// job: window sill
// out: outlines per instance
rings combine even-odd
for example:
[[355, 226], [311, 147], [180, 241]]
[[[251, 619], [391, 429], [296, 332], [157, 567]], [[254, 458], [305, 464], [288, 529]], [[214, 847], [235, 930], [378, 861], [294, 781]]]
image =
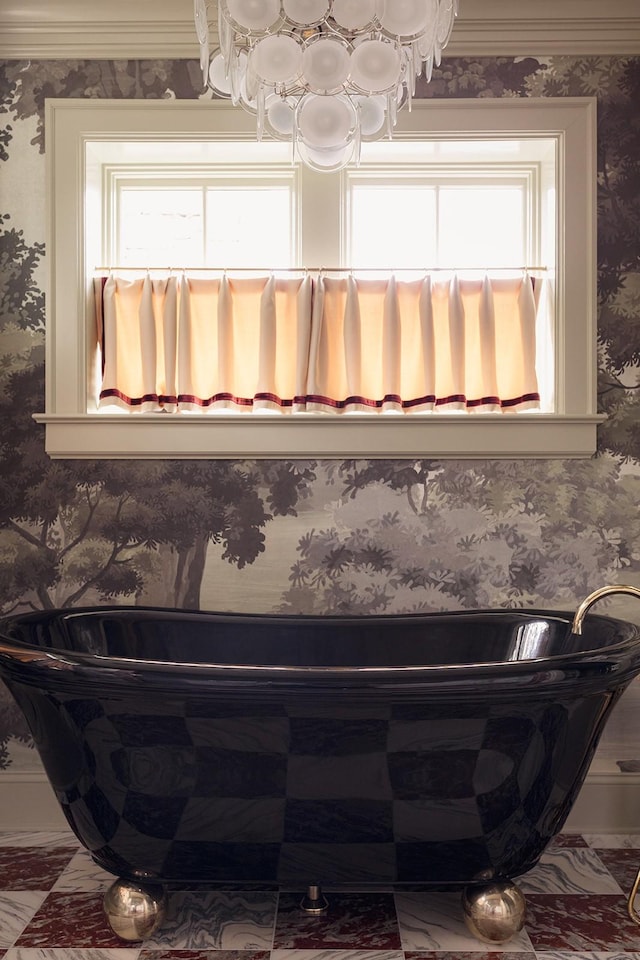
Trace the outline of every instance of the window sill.
[[353, 415], [337, 418], [311, 414], [292, 417], [272, 415], [225, 417], [218, 416], [104, 415], [35, 414], [34, 419], [46, 428], [46, 451], [53, 459], [250, 459], [346, 458], [387, 459], [437, 458], [462, 459], [589, 458], [596, 452], [597, 426], [605, 417], [597, 415], [522, 414], [518, 415], [430, 415], [409, 417]]

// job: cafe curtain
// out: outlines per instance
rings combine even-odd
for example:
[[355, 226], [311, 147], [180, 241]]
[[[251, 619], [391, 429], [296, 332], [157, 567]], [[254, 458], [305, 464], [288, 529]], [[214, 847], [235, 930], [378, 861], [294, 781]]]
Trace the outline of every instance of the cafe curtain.
[[539, 408], [536, 368], [536, 321], [541, 281], [523, 273], [516, 276], [472, 279], [434, 272], [414, 280], [366, 279], [349, 274], [289, 276], [201, 278], [188, 275], [129, 279], [114, 275], [96, 279], [96, 303], [103, 372], [99, 401], [101, 408], [114, 404], [131, 412], [205, 412], [223, 408], [239, 411], [321, 412], [333, 415], [356, 411], [413, 413], [433, 411], [504, 412]]

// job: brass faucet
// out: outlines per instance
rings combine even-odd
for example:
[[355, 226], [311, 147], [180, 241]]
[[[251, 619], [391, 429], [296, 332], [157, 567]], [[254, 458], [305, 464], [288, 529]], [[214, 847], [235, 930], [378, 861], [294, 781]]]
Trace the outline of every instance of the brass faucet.
[[628, 585], [609, 585], [598, 589], [589, 595], [579, 606], [574, 617], [572, 628], [572, 633], [582, 635], [582, 625], [585, 617], [590, 607], [603, 597], [614, 594], [626, 594], [634, 596], [640, 599], [640, 589], [636, 587]]
[[[602, 587], [591, 594], [581, 603], [577, 610], [573, 621], [572, 632], [578, 635], [582, 634], [582, 623], [590, 607], [603, 597], [614, 594], [626, 594], [634, 596], [640, 599], [640, 589], [627, 585], [611, 585]], [[628, 914], [633, 921], [640, 925], [640, 914], [634, 909], [634, 903], [640, 888], [640, 871], [639, 869], [627, 903]]]

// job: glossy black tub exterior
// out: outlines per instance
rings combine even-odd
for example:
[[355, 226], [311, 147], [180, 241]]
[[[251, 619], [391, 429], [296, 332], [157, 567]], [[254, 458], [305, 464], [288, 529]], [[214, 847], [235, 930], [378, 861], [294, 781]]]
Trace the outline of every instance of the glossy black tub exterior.
[[638, 627], [606, 617], [587, 616], [582, 637], [571, 633], [571, 615], [546, 611], [488, 611], [385, 617], [294, 617], [209, 614], [142, 608], [98, 608], [17, 615], [0, 622], [0, 672], [26, 717], [53, 788], [72, 829], [102, 867], [125, 879], [144, 877], [162, 882], [401, 883], [467, 884], [479, 879], [514, 877], [530, 869], [564, 823], [582, 783], [611, 708], [640, 667]]

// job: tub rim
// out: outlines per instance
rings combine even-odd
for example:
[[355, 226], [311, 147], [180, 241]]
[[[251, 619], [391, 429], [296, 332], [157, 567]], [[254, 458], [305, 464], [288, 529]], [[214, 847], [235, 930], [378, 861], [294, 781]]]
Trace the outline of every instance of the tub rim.
[[535, 674], [546, 669], [552, 672], [598, 664], [603, 671], [608, 662], [608, 673], [636, 675], [640, 662], [640, 624], [600, 614], [589, 614], [584, 622], [603, 621], [629, 634], [613, 643], [588, 649], [579, 648], [541, 657], [511, 660], [494, 660], [437, 664], [377, 665], [297, 665], [177, 661], [108, 655], [43, 647], [7, 636], [4, 631], [7, 624], [92, 616], [138, 614], [168, 616], [173, 620], [198, 620], [208, 616], [227, 621], [263, 621], [290, 623], [296, 619], [305, 623], [394, 622], [445, 619], [471, 619], [478, 616], [521, 616], [526, 620], [540, 619], [559, 622], [567, 626], [567, 635], [583, 641], [581, 636], [571, 633], [573, 612], [535, 608], [483, 608], [420, 613], [329, 615], [251, 613], [183, 610], [179, 608], [150, 606], [111, 605], [103, 607], [54, 608], [50, 610], [20, 613], [0, 618], [0, 669], [6, 661], [43, 667], [58, 672], [78, 671], [107, 673], [164, 674], [243, 679], [273, 677], [282, 681], [309, 678], [342, 681], [361, 678], [414, 679], [418, 682], [444, 675], [456, 678], [473, 673], [479, 680], [482, 676], [507, 678], [525, 674]]

